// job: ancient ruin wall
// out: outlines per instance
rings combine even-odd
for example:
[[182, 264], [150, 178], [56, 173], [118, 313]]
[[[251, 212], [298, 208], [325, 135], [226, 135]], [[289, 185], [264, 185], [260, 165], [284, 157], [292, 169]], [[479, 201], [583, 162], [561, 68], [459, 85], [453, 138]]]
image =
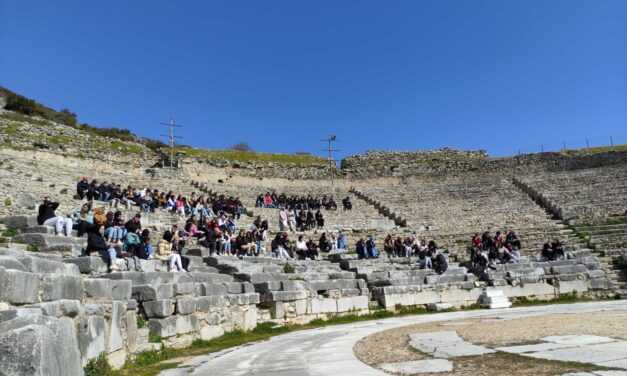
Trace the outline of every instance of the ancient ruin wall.
[[402, 177], [426, 175], [457, 175], [469, 172], [490, 173], [498, 172], [510, 175], [530, 173], [536, 171], [556, 171], [588, 168], [627, 163], [627, 151], [610, 151], [592, 154], [585, 154], [576, 152], [568, 153], [558, 153], [552, 152], [522, 155], [513, 157], [495, 158], [489, 158], [485, 151], [460, 151], [449, 149], [442, 149], [433, 151], [421, 152], [372, 152], [348, 157], [342, 161], [341, 169], [344, 176], [355, 179], [382, 177]]

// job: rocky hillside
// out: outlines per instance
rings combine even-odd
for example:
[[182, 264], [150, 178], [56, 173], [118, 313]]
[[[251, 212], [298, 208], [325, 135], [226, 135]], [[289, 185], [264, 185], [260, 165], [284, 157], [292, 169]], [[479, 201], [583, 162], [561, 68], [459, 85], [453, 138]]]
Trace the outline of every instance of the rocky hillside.
[[20, 150], [42, 150], [83, 159], [141, 159], [149, 161], [158, 159], [158, 154], [140, 142], [126, 141], [116, 138], [102, 136], [86, 130], [58, 123], [38, 117], [32, 117], [9, 111], [0, 111], [0, 145], [4, 148]]

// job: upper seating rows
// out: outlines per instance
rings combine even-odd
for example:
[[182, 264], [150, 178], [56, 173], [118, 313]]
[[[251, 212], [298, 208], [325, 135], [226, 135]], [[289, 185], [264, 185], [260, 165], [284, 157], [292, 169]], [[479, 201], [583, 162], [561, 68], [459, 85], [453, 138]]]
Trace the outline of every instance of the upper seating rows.
[[578, 248], [581, 244], [571, 231], [562, 224], [555, 220], [507, 179], [494, 176], [469, 176], [464, 177], [408, 179], [402, 187], [395, 185], [363, 186], [356, 189], [364, 196], [402, 217], [410, 231], [416, 232], [417, 236], [436, 240], [440, 246], [457, 252], [465, 250], [473, 233], [515, 230], [522, 242], [523, 253], [537, 252], [545, 241], [559, 239], [571, 248]]

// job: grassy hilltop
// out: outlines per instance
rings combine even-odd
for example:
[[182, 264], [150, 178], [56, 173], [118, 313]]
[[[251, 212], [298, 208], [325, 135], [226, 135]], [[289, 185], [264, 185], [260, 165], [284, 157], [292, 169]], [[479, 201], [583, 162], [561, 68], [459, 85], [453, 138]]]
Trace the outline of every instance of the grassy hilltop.
[[[0, 86], [0, 101], [5, 102], [4, 112], [0, 110], [0, 147], [5, 147], [24, 150], [35, 149], [46, 149], [54, 151], [63, 151], [74, 148], [77, 157], [90, 157], [91, 153], [95, 157], [101, 157], [103, 153], [117, 153], [129, 156], [137, 155], [156, 157], [163, 152], [169, 153], [167, 146], [161, 141], [140, 137], [127, 129], [98, 127], [79, 122], [76, 114], [67, 109], [56, 110]], [[289, 154], [267, 153], [233, 149], [215, 150], [179, 146], [176, 150], [176, 154], [190, 158], [224, 160], [246, 163], [251, 162], [268, 162], [304, 166], [328, 164], [325, 159], [305, 153]]]

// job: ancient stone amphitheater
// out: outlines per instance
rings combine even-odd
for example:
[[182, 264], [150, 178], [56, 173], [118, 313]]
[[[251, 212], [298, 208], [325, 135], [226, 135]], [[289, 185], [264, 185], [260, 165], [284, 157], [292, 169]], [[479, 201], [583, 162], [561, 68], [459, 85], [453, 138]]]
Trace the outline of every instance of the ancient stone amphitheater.
[[[463, 152], [446, 149], [430, 152], [372, 152], [346, 158], [338, 169], [329, 170], [324, 162], [303, 165], [269, 161], [254, 162], [182, 156], [177, 170], [161, 168], [161, 156], [138, 144], [120, 146], [118, 141], [85, 134], [43, 120], [18, 118], [5, 111], [0, 118], [0, 213], [2, 217], [0, 249], [0, 375], [83, 375], [83, 366], [103, 353], [114, 368], [120, 368], [136, 354], [166, 347], [185, 348], [198, 339], [209, 340], [234, 330], [251, 330], [261, 323], [304, 324], [313, 320], [421, 306], [434, 309], [476, 306], [488, 287], [465, 267], [470, 237], [477, 232], [515, 229], [521, 240], [523, 258], [521, 263], [500, 265], [489, 274], [495, 288], [510, 300], [551, 300], [567, 294], [590, 298], [627, 297], [627, 281], [623, 267], [627, 258], [627, 152], [606, 150], [534, 154], [508, 158], [491, 158], [482, 152]], [[238, 226], [247, 227], [257, 215], [269, 221], [271, 234], [278, 232], [278, 210], [254, 208], [256, 195], [266, 191], [334, 196], [338, 203], [346, 196], [352, 197], [353, 209], [350, 213], [326, 211], [325, 231], [344, 230], [348, 235], [351, 252], [357, 238], [373, 234], [380, 246], [386, 234], [411, 234], [435, 241], [449, 252], [450, 267], [443, 275], [419, 268], [415, 259], [390, 259], [358, 260], [353, 253], [312, 261], [286, 261], [266, 256], [242, 258], [211, 256], [202, 246], [190, 245], [185, 252], [190, 261], [190, 273], [170, 273], [163, 262], [156, 260], [129, 260], [124, 271], [108, 273], [106, 264], [97, 256], [80, 256], [87, 239], [60, 236], [33, 221], [37, 205], [44, 194], [61, 203], [59, 211], [66, 214], [82, 204], [74, 197], [76, 181], [82, 176], [137, 186], [148, 186], [187, 194], [209, 190], [240, 197], [251, 215], [242, 217]], [[181, 218], [161, 210], [142, 216], [142, 226], [152, 230], [155, 238]], [[540, 262], [536, 257], [544, 241], [561, 239], [569, 258], [560, 261]], [[135, 211], [123, 210], [127, 218]]]

